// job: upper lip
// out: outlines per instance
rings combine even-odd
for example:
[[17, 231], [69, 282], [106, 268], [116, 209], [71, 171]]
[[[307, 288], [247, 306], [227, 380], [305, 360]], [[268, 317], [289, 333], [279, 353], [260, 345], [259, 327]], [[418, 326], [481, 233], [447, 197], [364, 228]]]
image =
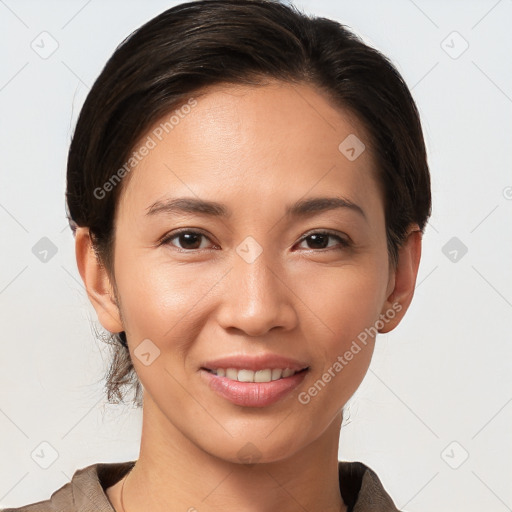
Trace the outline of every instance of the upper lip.
[[307, 363], [303, 363], [299, 361], [282, 356], [271, 354], [265, 354], [257, 356], [237, 355], [229, 356], [205, 362], [200, 367], [210, 370], [233, 368], [240, 370], [245, 369], [256, 371], [267, 369], [284, 369], [289, 368], [297, 372], [308, 367]]

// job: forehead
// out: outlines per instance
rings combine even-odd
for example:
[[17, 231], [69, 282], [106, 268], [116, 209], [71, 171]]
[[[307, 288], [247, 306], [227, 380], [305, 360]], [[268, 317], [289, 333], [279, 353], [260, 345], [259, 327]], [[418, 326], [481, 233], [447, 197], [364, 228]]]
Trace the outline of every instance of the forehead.
[[[180, 107], [162, 117], [139, 140], [134, 149], [148, 143], [152, 147], [133, 169], [122, 195], [118, 211], [124, 206], [139, 212], [161, 197], [172, 195], [184, 195], [215, 199], [236, 196], [240, 203], [248, 207], [251, 201], [282, 201], [284, 195], [294, 200], [310, 193], [316, 195], [339, 191], [355, 202], [364, 203], [369, 201], [368, 194], [372, 189], [379, 196], [371, 144], [363, 125], [351, 112], [333, 105], [321, 91], [309, 85], [270, 82], [265, 85], [255, 86], [222, 84], [205, 89], [194, 95], [187, 108]], [[355, 147], [356, 155], [345, 150]]]

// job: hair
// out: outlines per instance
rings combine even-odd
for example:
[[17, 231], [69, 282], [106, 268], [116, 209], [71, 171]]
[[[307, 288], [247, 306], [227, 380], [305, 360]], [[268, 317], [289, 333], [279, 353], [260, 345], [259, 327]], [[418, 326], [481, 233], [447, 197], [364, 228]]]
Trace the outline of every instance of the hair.
[[[94, 249], [99, 262], [106, 270], [116, 291], [113, 268], [114, 256], [115, 212], [126, 178], [117, 186], [112, 185], [117, 170], [118, 182], [136, 144], [158, 120], [210, 86], [225, 84], [263, 85], [270, 79], [312, 86], [325, 93], [334, 104], [355, 115], [367, 132], [377, 166], [378, 179], [384, 194], [387, 245], [390, 263], [396, 266], [399, 246], [406, 240], [410, 223], [417, 223], [422, 233], [431, 213], [430, 177], [419, 113], [407, 85], [390, 60], [377, 50], [367, 45], [344, 25], [329, 19], [307, 15], [292, 5], [281, 4], [274, 0], [201, 0], [180, 4], [165, 11], [130, 34], [116, 49], [97, 78], [82, 107], [71, 142], [68, 156], [66, 202], [68, 220], [74, 235], [78, 225], [88, 227]], [[109, 402], [118, 403], [124, 396], [122, 389], [128, 385], [135, 393], [134, 404], [141, 406], [141, 384], [134, 371], [124, 331], [108, 337], [115, 353], [105, 382]]]

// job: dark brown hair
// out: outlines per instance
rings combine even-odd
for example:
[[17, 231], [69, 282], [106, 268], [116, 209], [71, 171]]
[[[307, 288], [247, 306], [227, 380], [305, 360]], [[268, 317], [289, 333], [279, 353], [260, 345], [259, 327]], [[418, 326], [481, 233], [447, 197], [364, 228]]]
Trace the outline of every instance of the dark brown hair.
[[[135, 145], [154, 123], [208, 86], [224, 83], [259, 85], [270, 79], [309, 84], [323, 91], [335, 104], [352, 112], [368, 132], [384, 195], [386, 230], [390, 262], [396, 265], [398, 249], [405, 239], [409, 225], [415, 221], [423, 231], [431, 212], [430, 178], [422, 130], [416, 105], [403, 79], [389, 60], [377, 50], [370, 47], [343, 25], [330, 19], [305, 15], [293, 6], [270, 0], [201, 0], [181, 4], [167, 10], [137, 29], [118, 46], [92, 87], [81, 110], [68, 155], [66, 200], [70, 225], [74, 233], [77, 226], [88, 226], [97, 256], [116, 286], [113, 271], [114, 251], [114, 213], [123, 185], [105, 187], [117, 173], [119, 179], [126, 173], [118, 172], [130, 157]], [[109, 336], [114, 352], [106, 384], [108, 400], [115, 403], [123, 399], [122, 387], [135, 387], [134, 403], [141, 405], [141, 386], [132, 365], [124, 332]]]

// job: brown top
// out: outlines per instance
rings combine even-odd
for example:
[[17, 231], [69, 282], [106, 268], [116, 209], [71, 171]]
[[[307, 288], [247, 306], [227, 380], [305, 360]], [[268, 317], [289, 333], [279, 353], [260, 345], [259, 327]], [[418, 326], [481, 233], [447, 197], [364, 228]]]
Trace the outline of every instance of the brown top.
[[[17, 508], [4, 509], [0, 512], [116, 512], [105, 493], [106, 489], [121, 480], [134, 465], [136, 461], [130, 461], [119, 463], [99, 463], [77, 470], [74, 474], [71, 481], [53, 493], [49, 499]], [[363, 463], [358, 462], [338, 461], [339, 470], [340, 492], [348, 508], [348, 512], [399, 512], [374, 471]]]

